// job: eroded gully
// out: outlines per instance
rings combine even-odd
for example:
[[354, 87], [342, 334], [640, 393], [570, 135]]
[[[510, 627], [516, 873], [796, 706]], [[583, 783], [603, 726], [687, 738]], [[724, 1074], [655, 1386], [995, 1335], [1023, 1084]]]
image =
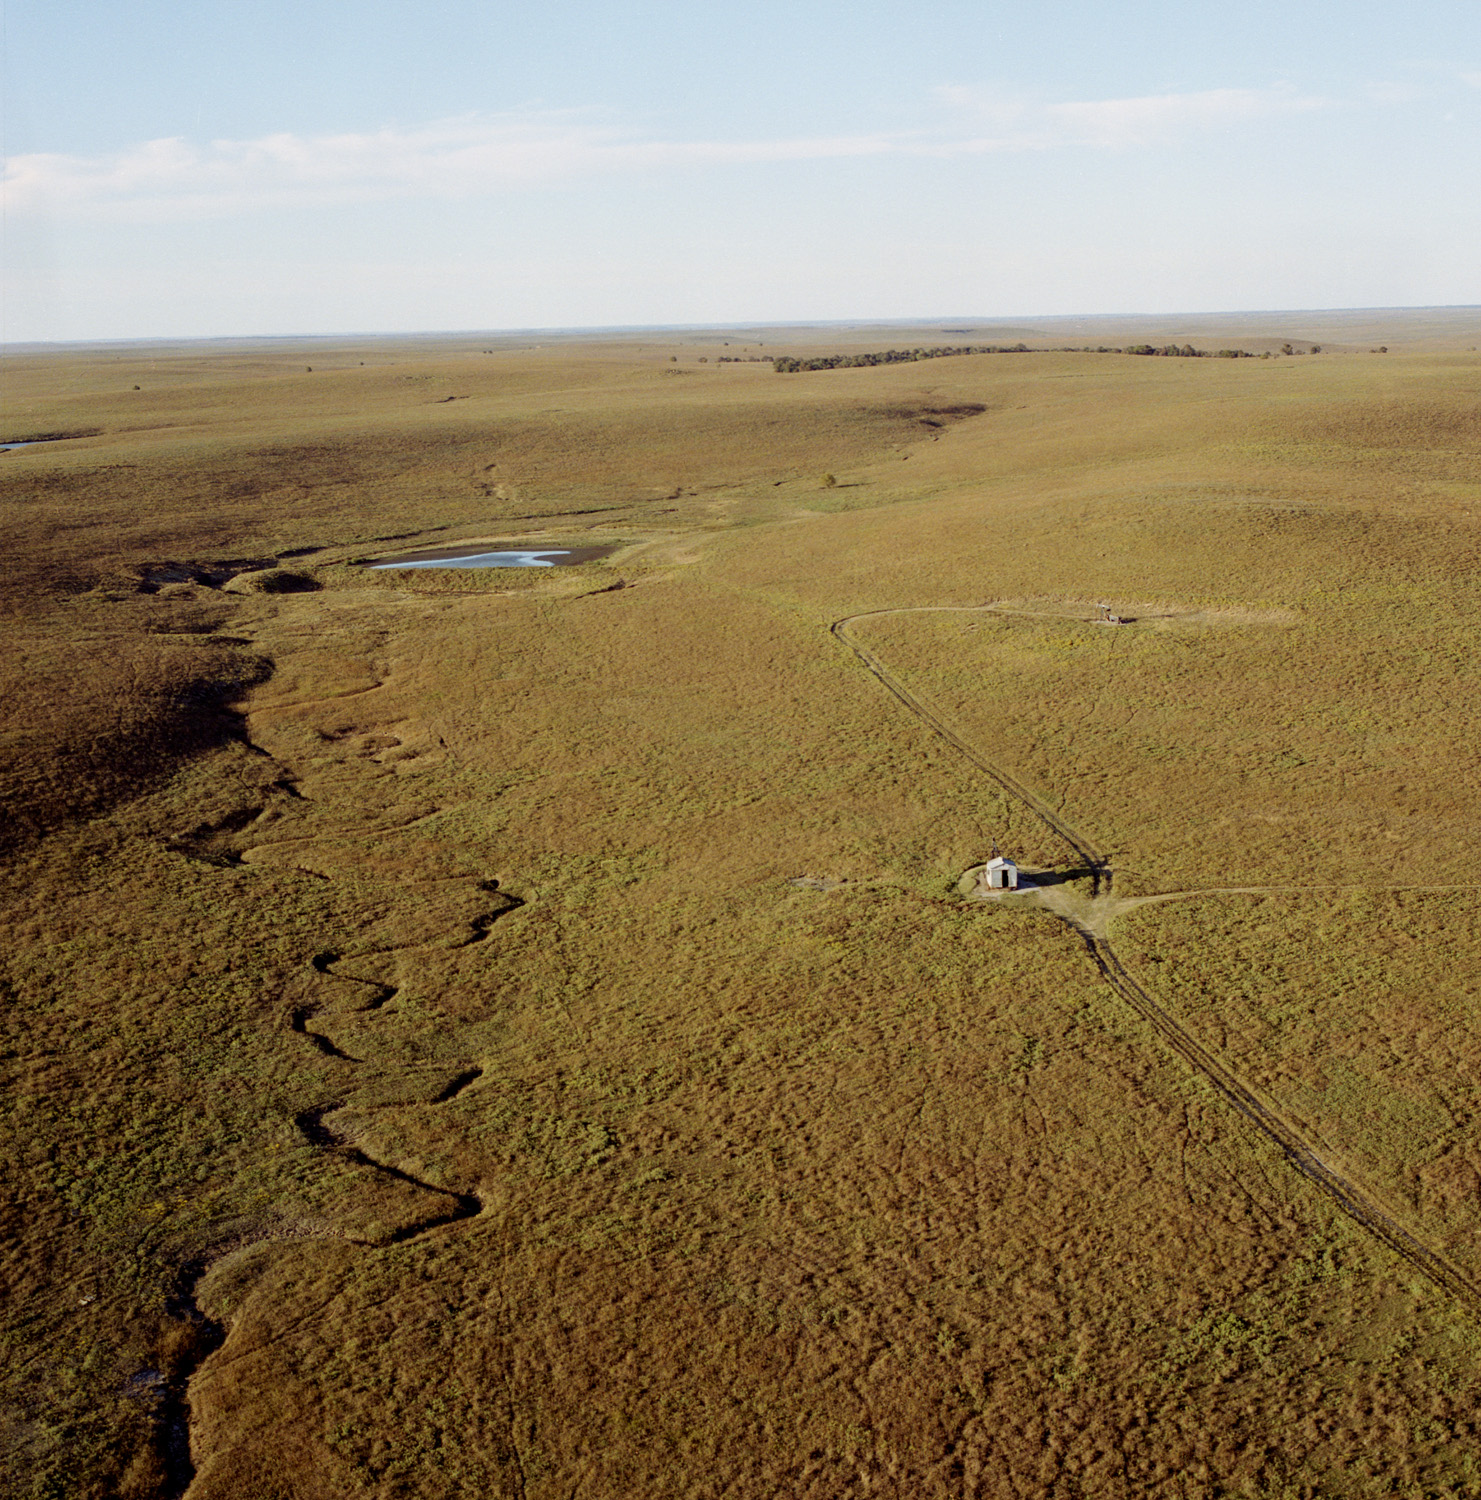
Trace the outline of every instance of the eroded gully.
[[[227, 1328], [200, 1308], [197, 1295], [201, 1281], [223, 1257], [254, 1244], [328, 1237], [312, 1231], [274, 1227], [240, 1233], [201, 1252], [178, 1268], [166, 1305], [168, 1312], [189, 1330], [188, 1353], [158, 1390], [155, 1411], [165, 1475], [161, 1500], [184, 1500], [194, 1480], [189, 1383], [203, 1364], [225, 1344]], [[375, 1158], [333, 1127], [332, 1116], [344, 1106], [348, 1089], [340, 1089], [333, 1098], [297, 1113], [293, 1123], [309, 1147], [443, 1201], [445, 1206], [375, 1240], [333, 1236], [366, 1246], [405, 1243], [480, 1215], [484, 1205], [476, 1193], [443, 1188]], [[320, 976], [362, 986], [369, 992], [357, 1012], [377, 1012], [396, 998], [398, 987], [342, 971], [342, 954], [332, 949], [315, 954], [309, 965]], [[477, 886], [494, 900], [488, 909], [466, 921], [468, 935], [453, 948], [469, 948], [486, 940], [497, 920], [525, 906], [523, 899], [500, 889], [497, 880], [484, 880]], [[324, 1007], [302, 1004], [288, 1013], [288, 1028], [321, 1054], [356, 1069], [365, 1065], [311, 1025]], [[454, 1100], [482, 1077], [482, 1068], [468, 1064], [457, 1069], [426, 1102], [440, 1105]], [[267, 791], [304, 801], [286, 767]], [[236, 868], [242, 859], [205, 856], [203, 862]], [[204, 858], [183, 840], [177, 847], [188, 857]], [[363, 956], [382, 956], [404, 950], [399, 945]], [[266, 750], [246, 739], [253, 752], [275, 760]], [[302, 874], [324, 879], [317, 871], [301, 870]], [[236, 824], [217, 831], [238, 832]], [[284, 843], [312, 842], [292, 838]]]

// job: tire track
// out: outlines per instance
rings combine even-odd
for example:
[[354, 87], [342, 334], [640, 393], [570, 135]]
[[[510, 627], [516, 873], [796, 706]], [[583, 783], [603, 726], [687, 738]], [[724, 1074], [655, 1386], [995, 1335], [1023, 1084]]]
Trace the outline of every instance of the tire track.
[[1457, 1300], [1481, 1311], [1481, 1290], [1458, 1269], [1417, 1239], [1345, 1177], [1324, 1162], [1294, 1127], [1263, 1102], [1243, 1083], [1179, 1025], [1128, 972], [1106, 939], [1076, 928], [1103, 977], [1191, 1068], [1201, 1073], [1238, 1113], [1262, 1132], [1280, 1149], [1287, 1162], [1310, 1181], [1350, 1217]]
[[[1423, 1243], [1340, 1172], [1327, 1164], [1294, 1126], [1260, 1098], [1164, 1010], [1125, 968], [1107, 937], [1065, 913], [1044, 908], [1078, 934], [1103, 978], [1191, 1069], [1205, 1078], [1233, 1110], [1275, 1145], [1289, 1164], [1353, 1221], [1457, 1301], [1474, 1312], [1481, 1312], [1481, 1288], [1440, 1254]], [[849, 632], [856, 621], [880, 616], [928, 612], [997, 612], [938, 606], [920, 609], [902, 608], [863, 612], [833, 622], [829, 629], [899, 702], [1011, 796], [1017, 799], [1077, 854], [1094, 873], [1095, 895], [1109, 895], [1111, 873], [1107, 859], [1017, 780], [987, 760], [898, 679]]]
[[1021, 782], [979, 754], [973, 746], [956, 733], [942, 717], [902, 684], [849, 630], [856, 621], [890, 615], [926, 612], [956, 612], [939, 607], [930, 610], [894, 609], [864, 612], [835, 621], [829, 629], [903, 706], [926, 723], [977, 768], [1020, 803], [1072, 849], [1092, 875], [1094, 894], [1109, 893], [1112, 876], [1108, 858], [1081, 836]]

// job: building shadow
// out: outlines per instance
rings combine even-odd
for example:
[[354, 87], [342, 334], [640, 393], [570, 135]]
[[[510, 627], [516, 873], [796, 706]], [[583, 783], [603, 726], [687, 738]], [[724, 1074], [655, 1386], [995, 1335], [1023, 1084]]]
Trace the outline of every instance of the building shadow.
[[1030, 887], [1048, 887], [1088, 879], [1093, 880], [1098, 872], [1089, 866], [1068, 869], [1039, 871], [1019, 870], [1019, 889]]

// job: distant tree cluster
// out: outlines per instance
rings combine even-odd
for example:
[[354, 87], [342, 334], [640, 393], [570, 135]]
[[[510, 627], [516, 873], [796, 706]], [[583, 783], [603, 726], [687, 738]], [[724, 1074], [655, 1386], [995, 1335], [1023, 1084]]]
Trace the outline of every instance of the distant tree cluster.
[[1258, 356], [1241, 349], [1221, 349], [1214, 351], [1200, 350], [1189, 344], [1180, 346], [1173, 344], [1159, 347], [1147, 344], [1127, 346], [1124, 352], [1131, 355], [1194, 358], [1212, 357], [1223, 358], [1253, 358]]
[[[951, 346], [927, 347], [856, 354], [842, 354], [800, 359], [787, 356], [773, 357], [771, 361], [776, 372], [782, 373], [876, 366], [953, 356], [1019, 353], [1033, 352], [1025, 343], [1015, 345]], [[1158, 346], [1143, 344], [1121, 348], [1104, 346], [1062, 346], [1037, 352], [1091, 353], [1194, 358], [1263, 358], [1242, 349], [1199, 350], [1190, 344]], [[1313, 346], [1312, 353], [1319, 352], [1320, 346]]]
[[868, 367], [954, 356], [1030, 352], [1027, 345], [1021, 343], [1014, 346], [941, 346], [800, 359], [783, 356], [774, 358], [772, 364], [778, 373], [846, 368]]

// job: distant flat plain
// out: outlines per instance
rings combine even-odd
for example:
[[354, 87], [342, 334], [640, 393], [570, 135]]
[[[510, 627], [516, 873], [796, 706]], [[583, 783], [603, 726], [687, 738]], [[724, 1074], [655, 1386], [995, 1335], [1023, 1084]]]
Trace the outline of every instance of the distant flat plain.
[[[1106, 855], [1119, 895], [1168, 895], [1108, 921], [1122, 963], [1171, 1018], [1419, 1242], [1481, 1286], [1481, 750], [1475, 729], [1481, 592], [1481, 309], [1084, 319], [19, 348], [4, 360], [5, 439], [55, 439], [0, 455], [5, 1086], [4, 1491], [18, 1496], [297, 1500], [352, 1496], [1140, 1497], [1474, 1495], [1481, 1486], [1481, 1305], [1419, 1271], [1322, 1194], [1104, 981], [1076, 930], [1030, 904], [964, 902], [956, 882], [994, 846], [1083, 894], [1088, 873], [1034, 810], [911, 712], [829, 630], [848, 616], [866, 648], [957, 737]], [[573, 568], [367, 570], [367, 560], [483, 545], [611, 549]], [[1028, 351], [778, 375], [770, 357], [1023, 342]], [[1171, 358], [1082, 351], [1147, 343], [1246, 348], [1256, 359]]]

